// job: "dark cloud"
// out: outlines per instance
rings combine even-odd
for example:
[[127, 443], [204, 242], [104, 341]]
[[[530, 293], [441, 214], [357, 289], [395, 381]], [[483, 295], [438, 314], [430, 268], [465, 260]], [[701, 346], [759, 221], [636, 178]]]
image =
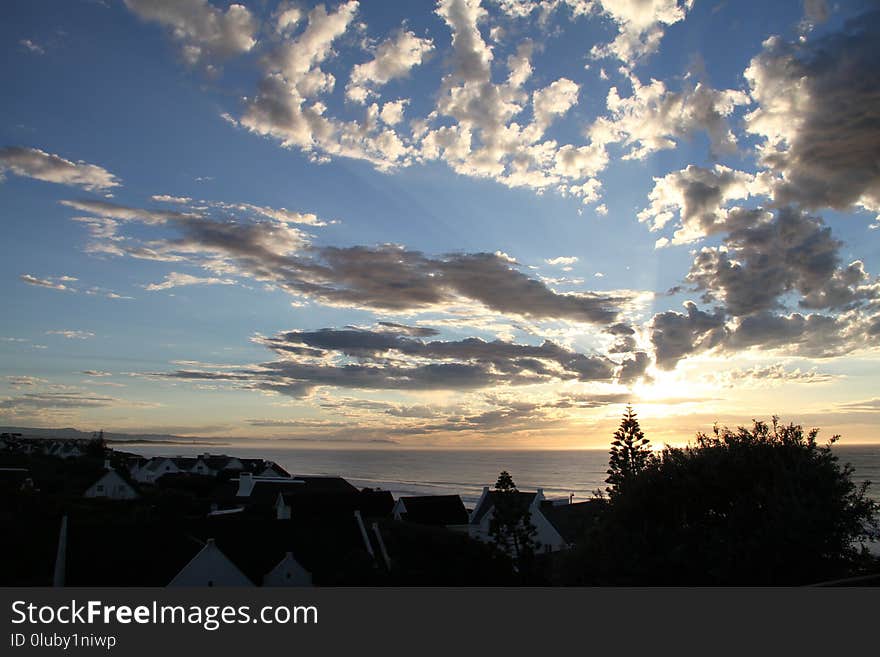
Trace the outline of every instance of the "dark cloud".
[[831, 229], [820, 219], [787, 207], [778, 210], [773, 214], [760, 210], [733, 210], [727, 223], [729, 233], [723, 240], [724, 247], [704, 247], [695, 257], [687, 279], [703, 292], [706, 302], [722, 302], [730, 315], [739, 316], [782, 308], [780, 297], [793, 291], [801, 295], [800, 307], [811, 309], [843, 309], [880, 296], [880, 286], [865, 273], [861, 262], [856, 262], [843, 269], [839, 268], [842, 243], [832, 237]]
[[251, 367], [229, 368], [225, 371], [181, 370], [152, 376], [197, 380], [229, 381], [245, 387], [275, 392], [292, 396], [302, 396], [319, 386], [361, 389], [431, 390], [470, 390], [497, 385], [517, 385], [558, 381], [612, 381], [618, 365], [606, 357], [575, 352], [548, 341], [536, 346], [497, 340], [489, 342], [475, 337], [454, 341], [425, 341], [398, 334], [356, 329], [324, 329], [316, 331], [291, 331], [256, 340], [276, 352], [282, 358]]
[[742, 318], [728, 339], [728, 347], [735, 350], [757, 347], [764, 349], [782, 349], [791, 354], [810, 357], [828, 357], [842, 355], [864, 346], [864, 324], [851, 315], [837, 316], [818, 314], [803, 315], [799, 313], [792, 313], [788, 315], [765, 312]]
[[776, 199], [780, 204], [795, 203], [813, 209], [828, 207], [843, 210], [857, 204], [880, 209], [880, 168], [877, 157], [880, 147], [880, 66], [880, 12], [875, 11], [851, 20], [839, 31], [817, 39], [810, 38], [791, 43], [777, 36], [767, 40], [763, 52], [753, 59], [746, 75], [759, 108], [746, 117], [746, 129], [765, 138], [760, 154], [763, 164], [782, 174], [784, 179], [776, 189]]
[[673, 238], [673, 243], [685, 243], [729, 229], [732, 220], [725, 208], [730, 202], [768, 193], [768, 182], [763, 177], [717, 165], [712, 169], [689, 165], [685, 169], [668, 173], [663, 178], [654, 178], [654, 187], [649, 196], [651, 204], [638, 215], [640, 221], [649, 223], [652, 231], [660, 230], [678, 216], [678, 227]]
[[118, 399], [111, 397], [76, 391], [69, 392], [41, 392], [24, 394], [17, 397], [0, 399], [0, 409], [16, 413], [40, 409], [62, 409], [106, 407], [129, 404]]
[[402, 333], [416, 337], [430, 337], [438, 335], [439, 331], [429, 327], [414, 327], [392, 322], [381, 321], [377, 324], [385, 330]]
[[632, 299], [625, 294], [583, 293], [560, 293], [525, 274], [500, 253], [463, 253], [434, 257], [396, 245], [340, 247], [310, 245], [310, 236], [286, 223], [277, 221], [221, 221], [191, 213], [130, 208], [105, 202], [65, 201], [68, 206], [94, 213], [106, 219], [168, 225], [178, 231], [178, 237], [141, 243], [116, 235], [113, 227], [107, 240], [107, 228], [103, 223], [92, 228], [99, 242], [93, 246], [96, 252], [171, 261], [189, 260], [215, 274], [237, 274], [273, 284], [297, 296], [307, 296], [325, 304], [397, 312], [438, 309], [468, 301], [478, 303], [495, 312], [537, 319], [553, 319], [605, 324], [615, 322], [622, 307]]
[[722, 344], [727, 334], [724, 312], [717, 310], [711, 314], [698, 309], [695, 303], [689, 301], [684, 304], [686, 310], [684, 314], [669, 310], [655, 315], [652, 322], [652, 342], [654, 346], [657, 366], [662, 369], [673, 369], [679, 360], [691, 354], [710, 349]]
[[619, 381], [623, 384], [630, 384], [645, 376], [646, 369], [650, 364], [651, 360], [648, 354], [640, 351], [633, 354], [632, 357], [625, 359], [621, 366], [619, 374]]

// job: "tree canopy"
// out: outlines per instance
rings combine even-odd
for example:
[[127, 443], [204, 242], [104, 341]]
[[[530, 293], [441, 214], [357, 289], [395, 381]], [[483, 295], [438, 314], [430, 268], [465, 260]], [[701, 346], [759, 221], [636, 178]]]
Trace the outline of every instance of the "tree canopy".
[[532, 559], [538, 546], [535, 540], [537, 530], [531, 521], [529, 506], [530, 499], [519, 492], [511, 475], [506, 471], [502, 471], [495, 485], [493, 496], [494, 509], [489, 528], [490, 534], [496, 546], [511, 556], [520, 568]]
[[770, 424], [758, 421], [735, 430], [717, 428], [710, 434], [698, 434], [694, 443], [684, 448], [667, 447], [612, 496], [606, 515], [573, 557], [569, 577], [573, 583], [628, 584], [805, 584], [856, 574], [868, 559], [858, 542], [875, 534], [877, 506], [867, 495], [868, 483], [858, 486], [852, 480], [853, 467], [840, 464], [831, 447], [838, 437], [822, 447], [817, 442], [818, 428], [806, 432], [799, 424], [783, 425], [775, 417]]
[[632, 406], [627, 406], [619, 428], [615, 433], [611, 445], [607, 483], [611, 485], [605, 490], [612, 496], [624, 488], [641, 472], [652, 463], [654, 457], [651, 450], [649, 439], [644, 436]]

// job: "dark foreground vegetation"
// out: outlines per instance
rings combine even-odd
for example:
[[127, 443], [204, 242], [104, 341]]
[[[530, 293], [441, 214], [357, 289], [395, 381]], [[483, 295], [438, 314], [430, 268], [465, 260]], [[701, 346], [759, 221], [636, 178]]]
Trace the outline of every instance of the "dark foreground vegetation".
[[805, 432], [800, 425], [756, 422], [751, 428], [715, 429], [711, 435], [699, 434], [691, 446], [653, 452], [640, 430], [634, 413], [629, 409], [612, 444], [605, 512], [559, 566], [561, 581], [567, 584], [590, 585], [800, 585], [879, 572], [878, 563], [862, 545], [877, 536], [877, 504], [865, 495], [870, 484], [854, 485], [851, 466], [840, 464], [830, 448], [837, 438], [820, 447], [816, 429]]
[[[869, 484], [854, 485], [851, 466], [839, 463], [830, 446], [817, 443], [818, 431], [791, 424], [754, 422], [752, 428], [717, 428], [710, 434], [699, 434], [690, 446], [654, 451], [629, 408], [612, 440], [606, 489], [588, 503], [544, 509], [566, 532], [567, 545], [550, 553], [542, 548], [528, 502], [535, 494], [519, 492], [509, 472], [502, 472], [492, 493], [494, 507], [485, 540], [475, 540], [466, 525], [435, 526], [393, 519], [391, 493], [370, 490], [303, 494], [290, 498], [293, 518], [278, 520], [275, 497], [255, 498], [243, 508], [234, 495], [237, 478], [167, 475], [152, 485], [139, 485], [137, 500], [88, 499], [82, 494], [111, 465], [121, 472], [130, 456], [95, 442], [74, 460], [40, 454], [3, 452], [0, 462], [0, 585], [50, 585], [58, 575], [59, 526], [66, 516], [64, 585], [165, 586], [206, 543], [215, 542], [255, 584], [289, 551], [318, 585], [807, 585], [842, 579], [854, 582], [880, 584], [880, 563], [864, 546], [877, 536], [877, 504], [866, 495]], [[363, 516], [363, 532], [352, 511]]]

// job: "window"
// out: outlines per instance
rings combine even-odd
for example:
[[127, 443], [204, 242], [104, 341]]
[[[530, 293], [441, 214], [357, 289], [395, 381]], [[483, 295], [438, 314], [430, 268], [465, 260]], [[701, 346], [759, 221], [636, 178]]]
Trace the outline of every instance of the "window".
[[96, 488], [97, 492], [104, 492], [104, 487], [102, 484], [98, 484]]

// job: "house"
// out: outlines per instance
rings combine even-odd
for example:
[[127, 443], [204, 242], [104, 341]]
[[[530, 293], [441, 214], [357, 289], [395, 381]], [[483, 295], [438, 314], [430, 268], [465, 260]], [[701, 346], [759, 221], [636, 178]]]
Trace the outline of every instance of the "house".
[[541, 507], [541, 513], [556, 530], [565, 542], [567, 547], [571, 547], [584, 538], [599, 519], [602, 513], [607, 507], [607, 501], [603, 499], [593, 499], [588, 501], [573, 503], [553, 503], [546, 500]]
[[544, 514], [542, 509], [546, 508], [545, 502], [547, 501], [541, 488], [534, 493], [528, 492], [502, 493], [484, 487], [480, 498], [470, 515], [468, 525], [468, 533], [473, 538], [487, 543], [493, 540], [490, 531], [491, 521], [494, 516], [494, 509], [498, 494], [515, 495], [517, 501], [529, 514], [531, 524], [535, 526], [537, 531], [534, 539], [539, 545], [539, 549], [544, 552], [552, 552], [568, 547], [568, 543]]
[[161, 477], [167, 474], [175, 474], [181, 472], [174, 459], [166, 457], [154, 457], [145, 464], [140, 467], [135, 478], [139, 483], [154, 483]]
[[204, 546], [177, 574], [169, 583], [169, 587], [195, 586], [206, 587], [222, 586], [231, 587], [241, 587], [254, 586], [253, 582], [217, 547], [213, 538], [209, 538]]
[[327, 490], [320, 487], [313, 487], [311, 478], [305, 478], [304, 485], [288, 489], [278, 489], [278, 494], [274, 502], [275, 516], [277, 520], [289, 520], [294, 517], [313, 516], [322, 516], [347, 517], [356, 511], [367, 518], [381, 518], [389, 516], [394, 505], [393, 495], [388, 491], [372, 490], [367, 489], [359, 491], [355, 488], [336, 490]]
[[307, 570], [294, 559], [292, 552], [288, 551], [280, 562], [270, 571], [264, 576], [262, 582], [263, 586], [270, 586], [274, 587], [285, 586], [312, 586], [312, 574]]
[[115, 470], [109, 467], [109, 462], [106, 462], [107, 471], [85, 491], [84, 497], [89, 498], [104, 498], [116, 500], [130, 500], [139, 498], [140, 496], [133, 486]]
[[399, 497], [392, 510], [392, 514], [395, 520], [411, 522], [425, 525], [446, 526], [467, 525], [469, 521], [468, 514], [459, 495], [435, 495], [427, 496]]

